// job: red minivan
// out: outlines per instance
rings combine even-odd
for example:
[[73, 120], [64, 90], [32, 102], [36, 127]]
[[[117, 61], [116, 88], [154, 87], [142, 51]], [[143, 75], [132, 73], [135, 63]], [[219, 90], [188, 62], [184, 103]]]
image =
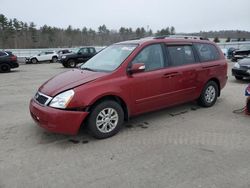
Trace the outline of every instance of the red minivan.
[[50, 79], [41, 86], [35, 96], [30, 100], [30, 112], [33, 119], [42, 127], [52, 132], [72, 135], [77, 134], [80, 127], [86, 124], [94, 137], [99, 138], [106, 138], [114, 135], [119, 131], [124, 121], [133, 116], [191, 101], [198, 100], [199, 104], [205, 107], [211, 107], [220, 95], [221, 89], [225, 86], [227, 79], [227, 62], [222, 52], [213, 42], [197, 39], [186, 39], [162, 37], [127, 41], [114, 44], [106, 48], [77, 69], [74, 69], [60, 74]]

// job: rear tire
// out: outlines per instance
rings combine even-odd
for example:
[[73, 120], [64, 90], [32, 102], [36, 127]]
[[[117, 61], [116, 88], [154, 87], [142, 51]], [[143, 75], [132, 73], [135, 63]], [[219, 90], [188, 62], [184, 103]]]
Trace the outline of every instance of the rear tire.
[[67, 67], [71, 68], [75, 68], [76, 66], [76, 62], [75, 61], [71, 59], [72, 60], [68, 60], [67, 65]]
[[2, 64], [1, 66], [0, 64], [0, 72], [4, 73], [9, 72], [10, 72], [11, 68], [10, 65], [6, 64]]
[[217, 99], [219, 91], [217, 83], [213, 81], [211, 81], [207, 82], [207, 83], [203, 89], [201, 94], [198, 100], [198, 102], [201, 106], [206, 107], [210, 107], [214, 105]]
[[90, 131], [93, 136], [94, 137], [98, 139], [102, 139], [110, 137], [118, 133], [124, 121], [124, 112], [121, 106], [116, 102], [111, 100], [107, 100], [100, 103], [94, 106], [87, 120], [87, 125]]
[[57, 57], [53, 57], [51, 62], [54, 63], [56, 63], [58, 59]]
[[235, 79], [238, 80], [242, 80], [244, 78], [240, 76], [235, 76]]

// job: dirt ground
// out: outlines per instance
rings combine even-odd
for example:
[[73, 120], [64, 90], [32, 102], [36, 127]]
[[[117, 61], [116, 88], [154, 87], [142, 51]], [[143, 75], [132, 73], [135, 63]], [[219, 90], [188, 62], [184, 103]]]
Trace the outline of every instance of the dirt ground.
[[146, 187], [191, 188], [250, 188], [250, 117], [240, 113], [233, 113], [234, 110], [242, 108], [245, 104], [244, 90], [250, 81], [236, 81], [231, 75], [231, 69], [232, 63], [229, 63], [228, 82], [216, 104], [210, 108], [200, 108], [194, 102], [144, 115], [134, 118], [126, 124], [119, 134], [111, 138], [103, 140], [97, 140], [89, 136], [85, 129], [76, 136], [66, 136], [49, 133], [37, 126], [31, 118], [28, 109], [29, 101], [41, 84], [52, 76], [66, 70], [58, 63], [52, 64], [47, 63], [34, 65], [22, 65], [17, 69], [7, 74], [0, 74], [0, 188], [31, 187], [111, 187]]

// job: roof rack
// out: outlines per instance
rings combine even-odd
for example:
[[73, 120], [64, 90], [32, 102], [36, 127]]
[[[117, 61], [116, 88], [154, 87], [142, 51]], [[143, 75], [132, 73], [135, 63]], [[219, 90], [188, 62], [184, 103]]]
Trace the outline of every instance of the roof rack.
[[156, 39], [161, 39], [170, 38], [185, 39], [190, 39], [205, 40], [209, 40], [209, 39], [204, 37], [198, 36], [194, 36], [180, 35], [162, 35], [164, 36], [158, 36], [153, 38]]

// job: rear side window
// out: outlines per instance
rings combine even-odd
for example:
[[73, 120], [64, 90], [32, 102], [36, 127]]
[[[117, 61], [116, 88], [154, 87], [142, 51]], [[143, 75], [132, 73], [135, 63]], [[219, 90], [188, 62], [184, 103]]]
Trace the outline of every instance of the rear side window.
[[179, 66], [188, 64], [192, 64], [195, 63], [195, 59], [193, 51], [191, 45], [179, 45], [177, 46], [169, 46], [167, 47], [170, 57], [171, 61], [173, 66]]
[[79, 52], [83, 54], [87, 54], [88, 53], [88, 49], [86, 48], [82, 48], [82, 50], [81, 48]]
[[91, 53], [95, 53], [95, 50], [93, 48], [89, 48], [90, 52]]
[[219, 53], [217, 49], [214, 45], [210, 44], [207, 44], [198, 43], [194, 44], [194, 45], [198, 53], [199, 57], [201, 61], [202, 62], [218, 60], [220, 57]]

